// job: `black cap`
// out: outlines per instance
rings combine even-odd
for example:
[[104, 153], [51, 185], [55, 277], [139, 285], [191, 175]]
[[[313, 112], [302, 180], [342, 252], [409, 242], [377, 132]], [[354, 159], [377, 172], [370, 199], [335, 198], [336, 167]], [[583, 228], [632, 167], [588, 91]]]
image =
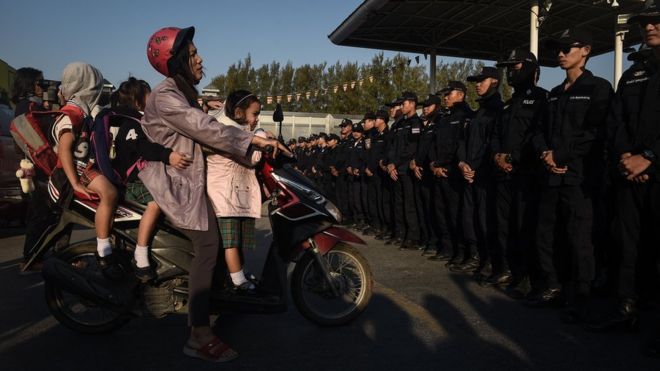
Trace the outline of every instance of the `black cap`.
[[499, 76], [497, 68], [493, 67], [482, 67], [482, 69], [480, 73], [476, 75], [470, 76], [467, 77], [467, 81], [472, 82], [477, 82], [485, 80], [487, 78], [499, 79]]
[[378, 110], [375, 114], [375, 118], [377, 119], [379, 118], [386, 122], [387, 124], [390, 118], [388, 112], [384, 110]]
[[292, 139], [289, 139], [288, 143], [289, 145], [292, 144], [296, 144], [296, 139], [294, 138], [290, 138]]
[[385, 104], [385, 106], [390, 107], [390, 108], [396, 106], [401, 105], [403, 102], [404, 101], [397, 97], [389, 103]]
[[375, 120], [376, 117], [374, 113], [370, 111], [366, 113], [365, 114], [362, 120], [363, 122], [367, 120]]
[[[644, 7], [642, 11], [635, 13], [629, 18], [627, 22], [628, 24], [641, 23], [658, 23], [657, 18], [660, 17], [660, 0], [647, 0]], [[655, 20], [651, 20], [651, 18], [655, 18]]]
[[441, 104], [441, 100], [439, 96], [434, 94], [429, 94], [427, 98], [422, 102], [422, 106], [426, 107], [432, 105], [439, 105]]
[[467, 88], [464, 83], [463, 83], [459, 81], [452, 80], [448, 81], [447, 86], [442, 89], [438, 92], [437, 91], [436, 95], [443, 95], [448, 93], [452, 91], [453, 90], [457, 90], [461, 91], [465, 93], [467, 92]]
[[581, 28], [571, 28], [565, 30], [559, 37], [548, 40], [545, 41], [545, 48], [552, 50], [557, 50], [561, 46], [576, 44], [577, 43], [585, 45], [593, 45], [593, 36], [591, 32], [585, 29]]
[[352, 126], [354, 132], [363, 132], [364, 130], [364, 129], [361, 123], [356, 123], [358, 124], [354, 124], [353, 127]]
[[404, 91], [398, 99], [402, 102], [408, 100], [416, 102], [418, 102], [418, 96], [414, 92], [406, 91], [405, 93]]
[[496, 64], [497, 67], [501, 67], [526, 62], [532, 63], [538, 65], [537, 57], [530, 51], [526, 49], [520, 48], [518, 49], [514, 49], [506, 60], [501, 61]]
[[340, 137], [336, 134], [333, 133], [328, 135], [328, 139], [327, 139], [328, 141], [335, 140], [340, 141]]
[[298, 138], [298, 143], [302, 143], [306, 142], [306, 138], [302, 136], [301, 136], [299, 137]]
[[353, 124], [352, 120], [348, 119], [349, 118], [344, 118], [338, 126], [339, 127], [349, 126], [353, 126]]

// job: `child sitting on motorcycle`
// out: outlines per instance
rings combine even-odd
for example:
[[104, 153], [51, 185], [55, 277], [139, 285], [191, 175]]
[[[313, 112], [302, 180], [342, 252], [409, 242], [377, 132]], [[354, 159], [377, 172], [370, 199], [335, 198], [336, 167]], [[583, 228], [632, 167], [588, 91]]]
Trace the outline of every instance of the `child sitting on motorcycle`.
[[[252, 249], [256, 248], [255, 235], [255, 219], [261, 217], [261, 194], [254, 167], [261, 160], [261, 151], [254, 151], [250, 157], [237, 158], [226, 153], [217, 152], [207, 156], [207, 192], [215, 211], [217, 218], [221, 242], [224, 249], [226, 263], [235, 289], [243, 291], [256, 289], [255, 285], [247, 279], [242, 268], [241, 257], [241, 249]], [[229, 94], [226, 100], [224, 110], [217, 117], [218, 121], [226, 125], [237, 127], [247, 131], [253, 131], [257, 124], [261, 106], [258, 97], [246, 90], [238, 90]], [[266, 137], [265, 131], [259, 130], [254, 134]]]
[[61, 92], [67, 103], [61, 110], [67, 113], [58, 117], [53, 127], [52, 133], [58, 158], [57, 168], [51, 177], [51, 181], [58, 191], [58, 202], [65, 206], [73, 195], [72, 191], [91, 199], [94, 193], [100, 200], [95, 215], [95, 226], [97, 238], [97, 257], [100, 268], [107, 277], [117, 279], [124, 275], [113, 253], [109, 237], [117, 200], [117, 189], [94, 165], [89, 156], [89, 138], [84, 128], [87, 122], [93, 119], [93, 111], [97, 105], [102, 92], [103, 76], [96, 68], [86, 63], [74, 62], [65, 67], [62, 75]]
[[114, 167], [121, 175], [126, 177], [125, 199], [147, 205], [140, 221], [134, 255], [134, 270], [136, 277], [145, 283], [155, 278], [155, 272], [151, 269], [149, 261], [149, 243], [152, 237], [157, 222], [161, 214], [161, 210], [143, 183], [139, 180], [138, 175], [141, 161], [160, 161], [177, 169], [184, 169], [190, 165], [191, 161], [184, 153], [177, 152], [149, 140], [142, 130], [140, 122], [147, 98], [151, 91], [150, 86], [144, 81], [131, 77], [122, 83], [111, 97], [112, 110], [118, 115], [112, 117], [112, 124], [119, 127], [115, 140], [116, 156], [113, 162]]

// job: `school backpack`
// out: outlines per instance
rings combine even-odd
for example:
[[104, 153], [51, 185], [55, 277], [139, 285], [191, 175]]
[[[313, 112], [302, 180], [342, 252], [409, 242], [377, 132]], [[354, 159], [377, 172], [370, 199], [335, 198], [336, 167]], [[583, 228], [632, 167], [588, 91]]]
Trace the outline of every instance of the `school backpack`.
[[131, 172], [136, 169], [141, 170], [146, 163], [140, 158], [129, 168], [126, 174], [119, 174], [112, 165], [112, 161], [114, 158], [114, 136], [111, 129], [112, 125], [111, 123], [115, 117], [121, 117], [139, 121], [133, 117], [117, 113], [109, 109], [105, 109], [98, 113], [94, 120], [89, 122], [90, 142], [91, 149], [90, 152], [93, 159], [98, 170], [112, 182], [116, 185], [120, 185], [125, 184]]
[[28, 158], [40, 169], [49, 177], [57, 167], [58, 157], [48, 136], [57, 118], [63, 114], [69, 116], [73, 122], [78, 120], [82, 120], [82, 115], [79, 111], [64, 109], [57, 111], [36, 111], [32, 110], [24, 114], [18, 116], [10, 123], [10, 131], [16, 143]]

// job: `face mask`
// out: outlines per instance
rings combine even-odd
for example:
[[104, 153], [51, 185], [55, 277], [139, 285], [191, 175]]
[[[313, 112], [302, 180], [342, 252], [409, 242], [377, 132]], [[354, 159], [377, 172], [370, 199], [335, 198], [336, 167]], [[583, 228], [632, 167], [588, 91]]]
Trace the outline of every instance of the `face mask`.
[[507, 68], [507, 80], [509, 84], [514, 87], [529, 86], [534, 85], [534, 75], [536, 71], [537, 67], [535, 64], [527, 62], [523, 62], [522, 68], [518, 70], [511, 68]]

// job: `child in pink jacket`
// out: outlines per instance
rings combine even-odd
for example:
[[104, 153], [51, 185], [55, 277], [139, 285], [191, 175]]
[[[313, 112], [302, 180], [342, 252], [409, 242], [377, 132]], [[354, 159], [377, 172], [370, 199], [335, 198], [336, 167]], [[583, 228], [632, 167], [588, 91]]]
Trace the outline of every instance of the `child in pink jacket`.
[[[225, 260], [234, 286], [240, 290], [255, 290], [254, 284], [247, 279], [242, 268], [240, 249], [252, 249], [256, 247], [255, 236], [255, 219], [261, 216], [261, 193], [255, 173], [254, 166], [261, 160], [261, 152], [255, 150], [246, 162], [245, 158], [238, 159], [226, 153], [217, 153], [207, 156], [207, 192], [216, 214], [222, 244], [225, 254]], [[228, 95], [225, 103], [224, 112], [217, 117], [219, 121], [226, 125], [239, 127], [250, 132], [256, 127], [261, 108], [261, 104], [258, 97], [245, 90], [237, 90]], [[260, 130], [254, 134], [266, 137], [265, 133]]]

